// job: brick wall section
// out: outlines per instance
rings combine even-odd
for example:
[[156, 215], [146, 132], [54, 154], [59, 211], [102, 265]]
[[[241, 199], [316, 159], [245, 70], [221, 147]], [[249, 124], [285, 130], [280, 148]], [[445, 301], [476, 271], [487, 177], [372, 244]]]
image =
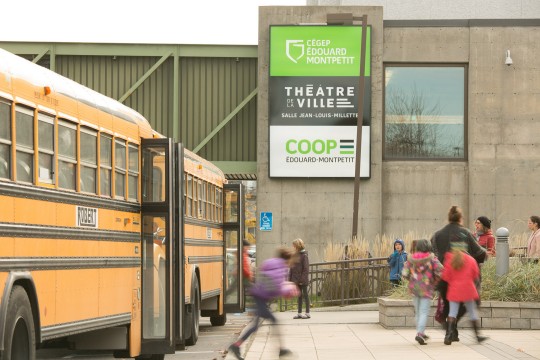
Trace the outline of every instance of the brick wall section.
[[[517, 302], [483, 301], [479, 310], [482, 328], [495, 329], [515, 329], [536, 330], [540, 329], [540, 303]], [[379, 323], [386, 328], [415, 327], [414, 307], [411, 300], [401, 300], [385, 298], [378, 298], [379, 310]], [[434, 320], [433, 316], [435, 312], [436, 302], [434, 299], [428, 318], [427, 327], [439, 327], [440, 325]], [[459, 325], [467, 327], [467, 321], [462, 321]]]

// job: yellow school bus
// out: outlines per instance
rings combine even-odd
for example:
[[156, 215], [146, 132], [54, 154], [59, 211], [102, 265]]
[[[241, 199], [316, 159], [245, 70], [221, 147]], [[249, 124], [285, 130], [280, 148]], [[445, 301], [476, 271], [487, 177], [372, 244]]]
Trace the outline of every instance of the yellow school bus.
[[[15, 55], [0, 49], [0, 244], [0, 360], [34, 359], [37, 349], [60, 339], [76, 349], [111, 350], [116, 356], [156, 359], [197, 342], [200, 316], [209, 316], [213, 325], [224, 325], [227, 311], [243, 311], [242, 286], [230, 289], [224, 274], [228, 264], [227, 249], [236, 247], [240, 253], [243, 230], [242, 189], [240, 185], [227, 183], [223, 173], [214, 165], [154, 131], [142, 115], [118, 102]], [[237, 277], [241, 274], [241, 261], [234, 261]], [[224, 296], [232, 291], [236, 296]]]

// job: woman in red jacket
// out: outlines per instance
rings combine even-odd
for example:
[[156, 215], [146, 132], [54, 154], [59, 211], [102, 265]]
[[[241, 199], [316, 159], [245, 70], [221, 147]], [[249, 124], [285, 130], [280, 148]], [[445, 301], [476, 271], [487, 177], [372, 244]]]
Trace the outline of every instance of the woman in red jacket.
[[442, 277], [448, 284], [448, 290], [446, 295], [449, 302], [450, 309], [447, 321], [448, 325], [444, 341], [445, 345], [451, 345], [456, 325], [456, 318], [459, 308], [460, 302], [464, 303], [473, 326], [478, 343], [487, 339], [479, 334], [480, 325], [476, 302], [479, 298], [476, 283], [479, 279], [480, 271], [477, 263], [475, 259], [466, 253], [466, 244], [461, 242], [455, 242], [451, 244], [451, 251], [446, 253], [444, 259], [444, 268]]
[[487, 254], [494, 257], [496, 253], [495, 248], [495, 238], [493, 235], [491, 228], [491, 221], [485, 216], [480, 216], [475, 220], [476, 235], [479, 245], [486, 249]]

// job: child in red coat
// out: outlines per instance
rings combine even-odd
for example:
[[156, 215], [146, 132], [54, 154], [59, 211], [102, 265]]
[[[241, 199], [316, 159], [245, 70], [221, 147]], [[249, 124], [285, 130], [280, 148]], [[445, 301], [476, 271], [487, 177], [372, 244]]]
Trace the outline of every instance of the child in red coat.
[[461, 302], [463, 302], [471, 319], [478, 343], [487, 339], [479, 334], [480, 323], [476, 303], [479, 298], [476, 283], [479, 279], [480, 273], [478, 265], [475, 259], [465, 252], [466, 244], [459, 242], [453, 242], [451, 245], [451, 251], [445, 254], [444, 267], [442, 277], [448, 284], [447, 298], [450, 306], [449, 315], [447, 319], [448, 326], [444, 341], [445, 345], [451, 345], [456, 325], [456, 318], [459, 308]]

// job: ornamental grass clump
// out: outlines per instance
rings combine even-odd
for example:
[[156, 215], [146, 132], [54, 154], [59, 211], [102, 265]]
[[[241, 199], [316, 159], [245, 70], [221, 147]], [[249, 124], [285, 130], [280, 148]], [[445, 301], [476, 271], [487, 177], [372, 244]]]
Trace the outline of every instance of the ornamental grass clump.
[[[499, 277], [496, 273], [496, 258], [489, 258], [481, 267], [482, 279], [480, 296], [482, 301], [528, 302], [540, 302], [540, 266], [538, 263], [530, 262], [524, 259], [510, 258], [508, 273]], [[405, 280], [400, 287], [392, 289], [388, 297], [395, 299], [410, 299], [410, 295], [407, 287], [408, 283]]]
[[[341, 299], [342, 295], [347, 299], [353, 299], [357, 301], [374, 297], [374, 293], [381, 294], [387, 294], [390, 288], [389, 275], [389, 269], [385, 266], [377, 268], [371, 268], [368, 262], [335, 263], [331, 268], [338, 271], [329, 271], [320, 276], [324, 277], [319, 291], [321, 298], [326, 304], [330, 304]], [[419, 237], [410, 231], [405, 236], [379, 235], [371, 242], [364, 238], [357, 239], [346, 243], [330, 243], [326, 246], [324, 256], [325, 262], [332, 262], [346, 260], [353, 260], [373, 258], [378, 259], [383, 258], [382, 263], [386, 266], [386, 259], [393, 251], [394, 240], [399, 237], [404, 240], [406, 249], [411, 246], [413, 240]], [[325, 268], [330, 270], [330, 266]]]
[[482, 274], [481, 297], [483, 301], [532, 302], [540, 302], [540, 265], [537, 263], [511, 258], [507, 275], [500, 276], [496, 275], [496, 263], [495, 259], [490, 259], [482, 266], [481, 270]]

